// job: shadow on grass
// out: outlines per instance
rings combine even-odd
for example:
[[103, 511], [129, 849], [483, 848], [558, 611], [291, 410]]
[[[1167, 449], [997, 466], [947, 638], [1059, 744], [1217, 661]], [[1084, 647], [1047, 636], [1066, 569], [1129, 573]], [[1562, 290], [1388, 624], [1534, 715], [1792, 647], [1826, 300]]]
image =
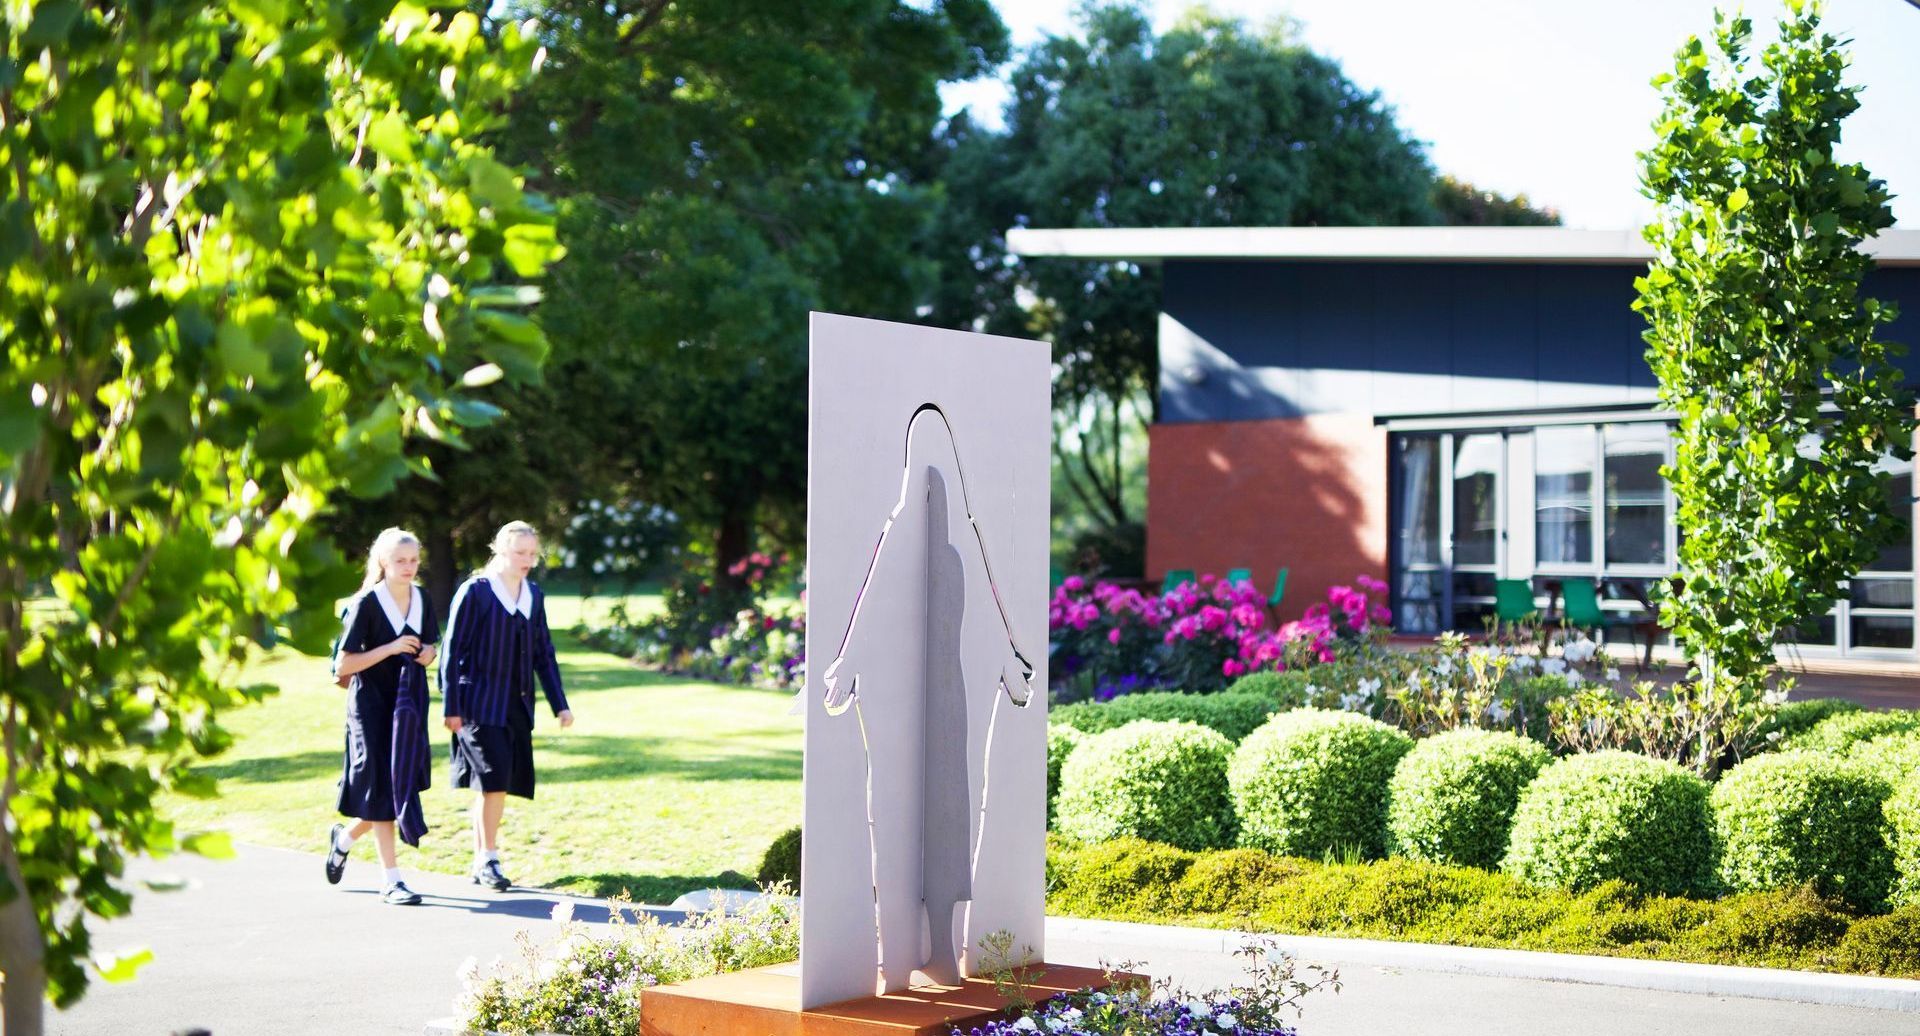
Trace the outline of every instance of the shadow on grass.
[[[605, 898], [625, 893], [635, 904], [666, 904], [685, 894], [705, 889], [754, 889], [759, 886], [752, 877], [730, 870], [715, 874], [698, 876], [682, 875], [651, 875], [616, 872], [607, 872], [563, 876], [553, 879], [552, 884], [569, 888], [574, 894]], [[606, 912], [603, 908], [600, 912], [603, 919]]]
[[652, 775], [675, 776], [704, 781], [799, 781], [802, 773], [802, 748], [747, 749], [721, 744], [710, 757], [690, 756], [686, 739], [667, 736], [570, 735], [546, 740], [541, 751], [565, 758], [564, 764], [550, 766], [541, 772], [542, 782], [566, 783], [629, 778]]
[[307, 780], [342, 773], [345, 749], [330, 749], [279, 756], [224, 761], [197, 766], [194, 772], [223, 781], [233, 780], [245, 783], [269, 784]]

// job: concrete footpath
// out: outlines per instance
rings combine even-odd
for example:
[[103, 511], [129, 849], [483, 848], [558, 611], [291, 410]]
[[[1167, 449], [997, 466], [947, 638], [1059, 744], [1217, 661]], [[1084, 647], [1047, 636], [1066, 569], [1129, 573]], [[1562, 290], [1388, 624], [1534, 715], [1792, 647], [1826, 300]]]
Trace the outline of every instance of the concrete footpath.
[[[601, 924], [607, 915], [601, 903], [532, 890], [493, 894], [452, 876], [412, 874], [408, 882], [428, 899], [421, 907], [393, 908], [378, 902], [376, 866], [357, 854], [340, 887], [325, 885], [319, 856], [243, 845], [236, 861], [219, 862], [184, 856], [132, 866], [135, 879], [179, 878], [187, 883], [181, 891], [138, 893], [131, 917], [96, 927], [95, 947], [106, 954], [146, 945], [157, 957], [132, 984], [96, 984], [77, 1008], [50, 1016], [55, 1036], [161, 1036], [199, 1026], [218, 1036], [297, 1034], [419, 1034], [427, 1020], [447, 1017], [460, 984], [455, 971], [466, 957], [514, 956], [519, 931], [543, 940], [554, 931], [550, 910], [561, 899], [575, 903], [575, 918]], [[1342, 972], [1343, 992], [1309, 997], [1299, 1027], [1302, 1036], [1544, 1036], [1548, 1034], [1650, 1036], [1777, 1032], [1808, 1036], [1920, 1036], [1920, 1013], [1466, 974], [1384, 963], [1377, 945], [1316, 940]], [[1065, 921], [1049, 923], [1048, 959], [1066, 964], [1136, 961], [1147, 972], [1197, 989], [1225, 985], [1239, 977], [1239, 961], [1194, 934], [1178, 937], [1148, 928]]]

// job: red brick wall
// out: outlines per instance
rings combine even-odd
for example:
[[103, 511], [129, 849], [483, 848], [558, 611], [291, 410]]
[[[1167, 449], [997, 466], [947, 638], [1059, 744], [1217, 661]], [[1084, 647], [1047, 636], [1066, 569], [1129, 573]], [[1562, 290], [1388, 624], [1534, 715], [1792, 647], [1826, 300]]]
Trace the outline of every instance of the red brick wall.
[[1291, 568], [1282, 614], [1293, 619], [1311, 602], [1324, 600], [1328, 586], [1350, 582], [1357, 573], [1386, 578], [1388, 536], [1386, 432], [1365, 415], [1328, 414], [1298, 418], [1255, 421], [1157, 424], [1149, 430], [1147, 568], [1154, 580], [1175, 567], [1222, 574], [1234, 567], [1251, 567], [1257, 587], [1267, 591], [1279, 566]]

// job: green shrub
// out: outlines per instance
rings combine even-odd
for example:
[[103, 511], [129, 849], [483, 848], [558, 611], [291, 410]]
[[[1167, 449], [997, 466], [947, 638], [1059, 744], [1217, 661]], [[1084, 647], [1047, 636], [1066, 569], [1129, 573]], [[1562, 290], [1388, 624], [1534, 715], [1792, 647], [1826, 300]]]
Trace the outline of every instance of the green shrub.
[[784, 882], [788, 883], [796, 894], [800, 892], [801, 884], [802, 828], [795, 825], [775, 838], [763, 854], [756, 877], [757, 881], [763, 886]]
[[1855, 922], [1837, 948], [1835, 960], [1839, 967], [1849, 972], [1878, 974], [1896, 977], [1920, 977], [1920, 906], [1910, 906], [1882, 916], [1866, 918]]
[[1822, 720], [1805, 732], [1790, 738], [1784, 738], [1779, 746], [1784, 750], [1812, 750], [1844, 755], [1855, 743], [1870, 741], [1886, 734], [1920, 731], [1920, 710], [1842, 712]]
[[1835, 698], [1815, 698], [1791, 701], [1774, 708], [1756, 732], [1756, 743], [1775, 744], [1804, 734], [1823, 721], [1833, 716], [1862, 711], [1862, 706], [1850, 700]]
[[1809, 884], [1794, 888], [1741, 893], [1721, 899], [1696, 928], [1680, 935], [1679, 941], [1706, 954], [1730, 956], [1771, 966], [1790, 967], [1800, 953], [1835, 946], [1848, 931], [1853, 919], [1834, 901], [1823, 896]]
[[1302, 874], [1308, 866], [1302, 861], [1274, 856], [1258, 849], [1229, 849], [1199, 854], [1181, 877], [1162, 908], [1182, 915], [1217, 914], [1252, 915], [1266, 890]]
[[1714, 916], [1712, 903], [1650, 893], [1621, 879], [1610, 879], [1565, 900], [1565, 908], [1554, 915], [1541, 934], [1519, 937], [1522, 945], [1560, 952], [1618, 952], [1660, 956], [1664, 947], [1674, 943]]
[[[1227, 924], [1253, 931], [1400, 939], [1436, 943], [1818, 970], [1835, 968], [1920, 975], [1914, 960], [1916, 910], [1857, 922], [1837, 901], [1823, 898], [1810, 887], [1732, 895], [1717, 901], [1656, 894], [1615, 878], [1578, 893], [1528, 885], [1506, 874], [1399, 859], [1362, 863], [1316, 863], [1244, 849], [1191, 853], [1130, 838], [1079, 848], [1055, 839], [1048, 846], [1048, 913], [1163, 923]], [[1855, 933], [1847, 957], [1835, 952], [1852, 929]]]
[[1521, 793], [1502, 869], [1533, 885], [1583, 890], [1616, 878], [1655, 892], [1682, 894], [1710, 889], [1713, 877], [1712, 817], [1707, 784], [1674, 764], [1620, 751], [1607, 751], [1571, 756], [1549, 766]]
[[1052, 829], [1054, 823], [1063, 765], [1070, 754], [1086, 738], [1082, 732], [1070, 726], [1050, 722], [1048, 729], [1047, 820], [1048, 828]]
[[1054, 708], [1049, 717], [1051, 723], [1065, 725], [1090, 734], [1117, 728], [1137, 720], [1188, 721], [1219, 731], [1231, 741], [1238, 742], [1267, 719], [1279, 706], [1269, 694], [1230, 690], [1207, 694], [1190, 694], [1179, 692], [1152, 692], [1124, 695], [1107, 702], [1085, 701]]
[[1487, 900], [1526, 891], [1506, 876], [1471, 868], [1452, 867], [1402, 859], [1388, 859], [1365, 864], [1327, 865], [1311, 869], [1264, 899], [1257, 916], [1263, 925], [1283, 932], [1308, 932], [1378, 938], [1444, 938], [1455, 916]]
[[1369, 858], [1384, 855], [1387, 786], [1397, 763], [1412, 747], [1413, 741], [1399, 730], [1355, 713], [1303, 709], [1277, 715], [1244, 740], [1232, 758], [1229, 779], [1242, 845], [1287, 855], [1315, 857], [1330, 853], [1356, 851]]
[[1140, 720], [1116, 729], [1090, 736], [1069, 755], [1062, 769], [1055, 827], [1064, 837], [1081, 842], [1099, 842], [1127, 835], [1194, 850], [1231, 844], [1235, 825], [1225, 776], [1232, 745], [1221, 733], [1195, 724]]
[[1521, 791], [1551, 759], [1547, 749], [1536, 741], [1511, 733], [1461, 728], [1420, 741], [1398, 763], [1388, 787], [1387, 853], [1429, 862], [1496, 868], [1507, 847], [1508, 832]]
[[1920, 773], [1920, 731], [1881, 735], [1869, 741], [1855, 743], [1847, 754], [1847, 759], [1869, 772], [1897, 786], [1916, 773]]
[[1902, 781], [1883, 806], [1886, 836], [1892, 853], [1895, 875], [1891, 898], [1898, 905], [1920, 907], [1920, 775]]
[[1881, 831], [1882, 805], [1891, 792], [1891, 785], [1854, 764], [1821, 753], [1796, 751], [1757, 756], [1726, 772], [1712, 793], [1721, 883], [1735, 892], [1787, 888], [1808, 884], [1822, 895], [1837, 897], [1858, 909], [1875, 909], [1884, 903], [1893, 877], [1892, 858]]
[[1093, 845], [1075, 846], [1056, 842], [1050, 846], [1050, 909], [1072, 915], [1094, 917], [1122, 917], [1139, 914], [1152, 915], [1163, 911], [1174, 896], [1174, 889], [1194, 862], [1194, 855], [1171, 846], [1125, 837]]
[[1264, 670], [1244, 675], [1226, 688], [1225, 693], [1256, 695], [1274, 703], [1277, 710], [1300, 708], [1310, 704], [1308, 687], [1312, 680], [1307, 672], [1299, 670], [1274, 671]]

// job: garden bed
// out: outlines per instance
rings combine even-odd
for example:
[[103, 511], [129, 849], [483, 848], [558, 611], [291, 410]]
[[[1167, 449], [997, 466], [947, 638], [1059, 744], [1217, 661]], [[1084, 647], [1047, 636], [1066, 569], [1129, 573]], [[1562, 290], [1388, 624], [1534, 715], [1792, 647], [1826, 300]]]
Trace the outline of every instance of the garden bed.
[[1051, 915], [1299, 935], [1359, 938], [1911, 978], [1920, 978], [1920, 906], [1881, 915], [1860, 915], [1805, 888], [1738, 894], [1715, 900], [1648, 894], [1617, 880], [1580, 894], [1535, 887], [1498, 873], [1397, 859], [1361, 863], [1317, 862], [1246, 849], [1189, 852], [1135, 839], [1122, 839], [1080, 849], [1055, 841], [1048, 853], [1048, 910]]

